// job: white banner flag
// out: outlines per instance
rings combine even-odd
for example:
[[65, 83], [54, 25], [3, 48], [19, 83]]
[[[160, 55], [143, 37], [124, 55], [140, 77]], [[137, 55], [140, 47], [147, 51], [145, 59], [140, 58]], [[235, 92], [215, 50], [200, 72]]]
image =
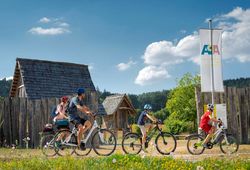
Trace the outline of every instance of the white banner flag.
[[212, 38], [213, 42], [212, 43], [212, 48], [211, 45], [211, 30], [209, 29], [200, 29], [200, 46], [201, 64], [200, 69], [201, 67], [201, 91], [204, 92], [212, 92], [211, 71], [211, 54], [213, 54], [213, 61], [214, 81], [214, 92], [224, 92], [223, 84], [222, 71], [222, 67], [221, 54], [222, 50], [221, 46], [222, 36], [222, 30], [217, 29], [213, 29], [212, 32]]

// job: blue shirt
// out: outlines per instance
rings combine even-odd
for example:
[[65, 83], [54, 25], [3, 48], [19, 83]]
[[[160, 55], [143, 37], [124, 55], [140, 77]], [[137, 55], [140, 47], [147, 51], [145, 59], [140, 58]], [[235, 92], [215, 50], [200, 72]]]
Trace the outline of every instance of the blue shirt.
[[137, 124], [140, 125], [145, 125], [145, 121], [144, 120], [146, 117], [147, 112], [146, 111], [142, 111], [144, 112], [141, 112], [140, 116], [139, 116]]
[[73, 97], [70, 102], [69, 107], [69, 114], [71, 114], [78, 115], [77, 106], [76, 105], [84, 106], [84, 104], [83, 100], [79, 100], [79, 98], [77, 97]]

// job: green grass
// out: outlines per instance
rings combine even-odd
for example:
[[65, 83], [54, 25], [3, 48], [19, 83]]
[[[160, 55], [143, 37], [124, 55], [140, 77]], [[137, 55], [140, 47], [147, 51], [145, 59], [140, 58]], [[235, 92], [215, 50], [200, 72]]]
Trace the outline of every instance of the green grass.
[[82, 158], [76, 157], [63, 157], [47, 159], [47, 158], [36, 157], [28, 159], [26, 158], [21, 159], [3, 160], [0, 163], [0, 169], [8, 170], [19, 169], [30, 170], [28, 169], [36, 170], [59, 169], [57, 170], [70, 169], [83, 169], [90, 170], [94, 169], [99, 170], [115, 170], [122, 169], [120, 170], [129, 169], [144, 170], [148, 169], [152, 170], [171, 169], [208, 169], [222, 169], [220, 170], [229, 169], [243, 169], [250, 170], [250, 159], [218, 159], [220, 160], [212, 159], [205, 159], [201, 161], [194, 162], [186, 161], [182, 159], [174, 159], [170, 157], [145, 157], [126, 155], [113, 155], [109, 157], [86, 157]]

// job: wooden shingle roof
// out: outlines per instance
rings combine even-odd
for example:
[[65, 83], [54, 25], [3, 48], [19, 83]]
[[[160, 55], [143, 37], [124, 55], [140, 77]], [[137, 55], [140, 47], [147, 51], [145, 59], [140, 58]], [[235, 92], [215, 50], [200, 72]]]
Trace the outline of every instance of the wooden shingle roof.
[[112, 115], [113, 114], [119, 109], [121, 109], [121, 107], [120, 106], [123, 101], [126, 102], [127, 106], [128, 105], [127, 109], [128, 108], [132, 114], [135, 114], [136, 112], [132, 104], [129, 100], [126, 94], [116, 94], [118, 95], [114, 95], [106, 97], [107, 98], [103, 101], [102, 105], [99, 105], [99, 108], [100, 114]]
[[16, 60], [16, 64], [14, 76], [10, 94], [13, 97], [16, 93], [17, 85], [22, 77], [23, 82], [26, 92], [28, 98], [33, 99], [53, 97], [60, 97], [64, 95], [71, 95], [75, 93], [77, 88], [82, 87], [89, 91], [95, 91], [95, 87], [92, 81], [87, 65], [77, 64], [71, 63], [50, 61], [38, 60], [31, 59], [17, 58]]

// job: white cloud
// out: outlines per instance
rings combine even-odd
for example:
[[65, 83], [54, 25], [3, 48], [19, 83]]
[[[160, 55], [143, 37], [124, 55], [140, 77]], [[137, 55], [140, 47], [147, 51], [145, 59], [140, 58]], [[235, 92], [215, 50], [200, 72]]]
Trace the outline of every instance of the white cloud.
[[37, 27], [33, 27], [35, 28], [31, 28], [29, 31], [30, 33], [40, 35], [57, 35], [66, 33], [70, 33], [70, 31], [68, 29], [62, 28], [57, 27], [59, 28], [47, 28]]
[[136, 64], [137, 63], [131, 60], [127, 63], [120, 63], [116, 65], [117, 69], [120, 71], [124, 71], [130, 68], [131, 66]]
[[44, 17], [39, 20], [39, 23], [46, 24], [47, 28], [42, 27], [40, 26], [31, 28], [28, 32], [35, 35], [58, 35], [72, 32], [69, 29], [69, 24], [63, 21], [63, 18], [50, 18]]
[[52, 20], [46, 17], [44, 17], [40, 19], [39, 22], [42, 23], [48, 23]]
[[59, 21], [58, 25], [62, 27], [69, 27], [69, 24], [65, 22], [60, 23]]
[[175, 46], [172, 42], [168, 41], [163, 41], [155, 42], [149, 45], [148, 46], [145, 51], [144, 56], [143, 54], [144, 63], [150, 65], [164, 65], [175, 64], [183, 62], [185, 58], [189, 58], [190, 56], [194, 56], [199, 54], [199, 39], [197, 34], [193, 34], [185, 37], [178, 42]]
[[[178, 43], [170, 41], [165, 40], [149, 44], [145, 50], [143, 57], [145, 66], [138, 74], [135, 81], [136, 84], [143, 85], [147, 84], [153, 80], [165, 78], [169, 77], [167, 66], [189, 61], [192, 61], [197, 64], [201, 63], [200, 62], [199, 55], [199, 45], [200, 39], [196, 31], [192, 34], [184, 37], [180, 39]], [[237, 7], [230, 12], [226, 14], [215, 16], [217, 17], [213, 19], [216, 24], [215, 27], [223, 28], [222, 41], [222, 48], [223, 46], [222, 56], [223, 60], [236, 60], [243, 63], [246, 62], [250, 62], [250, 9], [245, 10], [239, 7]], [[157, 76], [161, 74], [153, 76], [149, 76], [155, 68], [157, 68], [165, 72], [167, 76]]]
[[162, 41], [151, 43], [146, 49], [143, 56], [144, 62], [146, 65], [138, 74], [135, 81], [136, 84], [143, 85], [151, 84], [153, 82], [157, 82], [158, 80], [162, 80], [170, 77], [170, 76], [167, 70], [167, 66], [176, 64], [181, 63], [187, 60], [195, 60], [199, 54], [199, 39], [197, 33], [195, 32], [194, 34], [187, 36], [182, 39], [175, 45], [173, 42], [169, 41]]
[[147, 85], [152, 84], [160, 80], [163, 80], [170, 77], [166, 68], [162, 67], [150, 66], [148, 66], [139, 71], [139, 73], [135, 81], [135, 84], [142, 85]]
[[[223, 25], [223, 30], [225, 30], [222, 35], [223, 57], [225, 59], [234, 59], [239, 61], [240, 62], [249, 62], [250, 60], [250, 9], [243, 10], [242, 8], [238, 7], [232, 11], [227, 14], [223, 15], [220, 19], [218, 25]], [[236, 21], [231, 21], [234, 20]]]

